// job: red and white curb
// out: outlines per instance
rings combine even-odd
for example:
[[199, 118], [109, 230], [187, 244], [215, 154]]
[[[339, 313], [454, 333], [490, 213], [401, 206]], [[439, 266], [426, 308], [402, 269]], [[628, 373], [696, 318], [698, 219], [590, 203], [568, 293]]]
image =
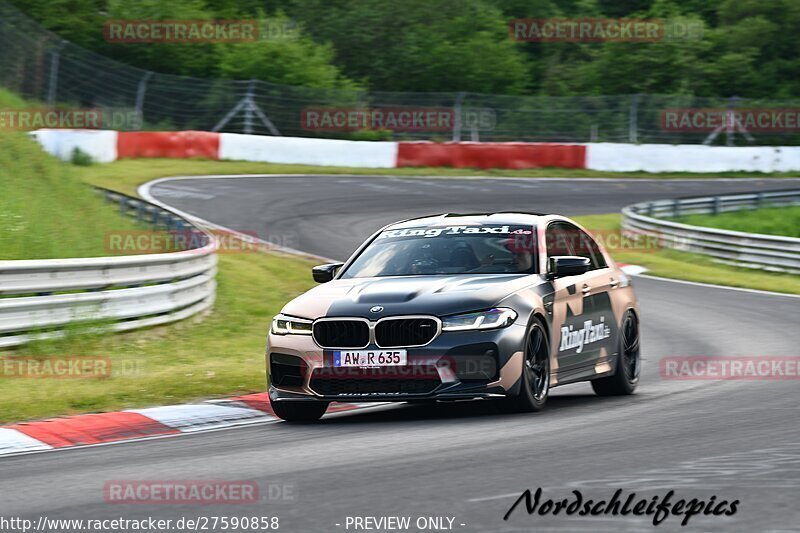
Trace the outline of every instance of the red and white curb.
[[[96, 414], [89, 414], [14, 424], [0, 428], [0, 456], [39, 451], [59, 449], [213, 430], [261, 422], [278, 420], [271, 407], [267, 393], [253, 394], [195, 404], [165, 406]], [[350, 411], [379, 404], [349, 404], [331, 403], [327, 413]]]

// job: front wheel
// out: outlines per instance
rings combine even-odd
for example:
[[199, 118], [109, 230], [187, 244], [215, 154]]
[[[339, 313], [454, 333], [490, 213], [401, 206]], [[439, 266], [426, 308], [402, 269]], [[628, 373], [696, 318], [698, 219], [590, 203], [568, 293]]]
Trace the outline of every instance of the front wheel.
[[634, 392], [639, 380], [641, 360], [640, 355], [640, 345], [639, 324], [635, 314], [630, 310], [624, 315], [619, 335], [619, 353], [614, 374], [608, 377], [597, 379], [590, 382], [596, 394], [603, 396], [630, 395]]
[[276, 401], [271, 403], [274, 414], [280, 418], [288, 422], [310, 422], [318, 420], [323, 416], [327, 409], [329, 402], [317, 401], [297, 401], [285, 400], [283, 401]]
[[543, 409], [549, 395], [550, 377], [550, 353], [549, 342], [544, 325], [538, 318], [534, 318], [526, 339], [521, 380], [520, 390], [518, 395], [505, 400], [507, 410], [514, 412], [536, 412]]

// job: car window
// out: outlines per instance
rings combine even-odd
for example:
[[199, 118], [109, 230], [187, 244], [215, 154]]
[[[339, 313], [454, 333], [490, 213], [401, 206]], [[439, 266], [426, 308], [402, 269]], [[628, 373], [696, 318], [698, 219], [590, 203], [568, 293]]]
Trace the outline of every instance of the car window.
[[592, 261], [593, 269], [605, 268], [607, 265], [604, 257], [593, 237], [592, 237], [582, 230], [575, 228], [581, 234], [580, 243], [580, 249], [577, 254], [583, 257], [589, 257]]
[[375, 238], [347, 268], [340, 278], [423, 275], [488, 274], [530, 274], [536, 272], [536, 255], [535, 228], [528, 226], [506, 225], [468, 225], [393, 229], [384, 231]]
[[562, 222], [552, 222], [547, 228], [545, 236], [547, 255], [548, 260], [554, 256], [563, 256], [576, 255], [573, 250], [570, 234]]
[[606, 267], [607, 265], [602, 253], [594, 239], [584, 231], [570, 223], [560, 221], [549, 224], [546, 232], [547, 257], [563, 255], [570, 255], [588, 258], [591, 262], [592, 270]]

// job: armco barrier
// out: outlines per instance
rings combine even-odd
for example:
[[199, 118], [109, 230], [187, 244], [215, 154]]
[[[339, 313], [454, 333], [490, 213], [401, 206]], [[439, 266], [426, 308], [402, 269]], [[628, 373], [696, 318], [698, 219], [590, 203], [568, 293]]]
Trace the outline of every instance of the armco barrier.
[[[113, 330], [120, 331], [162, 324], [182, 319], [209, 308], [214, 302], [216, 286], [215, 279], [217, 259], [214, 240], [209, 234], [200, 248], [170, 253], [111, 257], [40, 260], [0, 261], [0, 331], [0, 347], [19, 345], [38, 338], [50, 338], [62, 335], [62, 329], [69, 324], [100, 321], [108, 322]], [[121, 211], [163, 228], [181, 230], [192, 227], [188, 222], [169, 211], [134, 198], [110, 191], [101, 190], [107, 199], [118, 205]]]
[[740, 232], [683, 224], [661, 218], [692, 214], [717, 214], [722, 212], [771, 206], [800, 205], [800, 190], [783, 191], [655, 201], [636, 204], [623, 209], [623, 230], [654, 235], [659, 238], [661, 245], [670, 248], [707, 255], [729, 264], [772, 271], [800, 274], [800, 239], [788, 237]]

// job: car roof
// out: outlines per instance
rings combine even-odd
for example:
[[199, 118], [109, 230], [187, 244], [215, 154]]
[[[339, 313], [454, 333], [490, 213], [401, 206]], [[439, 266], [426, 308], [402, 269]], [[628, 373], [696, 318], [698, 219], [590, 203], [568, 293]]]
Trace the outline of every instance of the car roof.
[[543, 213], [523, 212], [516, 211], [512, 212], [472, 213], [447, 213], [414, 218], [401, 221], [388, 225], [383, 229], [396, 229], [426, 226], [484, 224], [536, 225], [546, 219], [551, 219], [553, 215]]

